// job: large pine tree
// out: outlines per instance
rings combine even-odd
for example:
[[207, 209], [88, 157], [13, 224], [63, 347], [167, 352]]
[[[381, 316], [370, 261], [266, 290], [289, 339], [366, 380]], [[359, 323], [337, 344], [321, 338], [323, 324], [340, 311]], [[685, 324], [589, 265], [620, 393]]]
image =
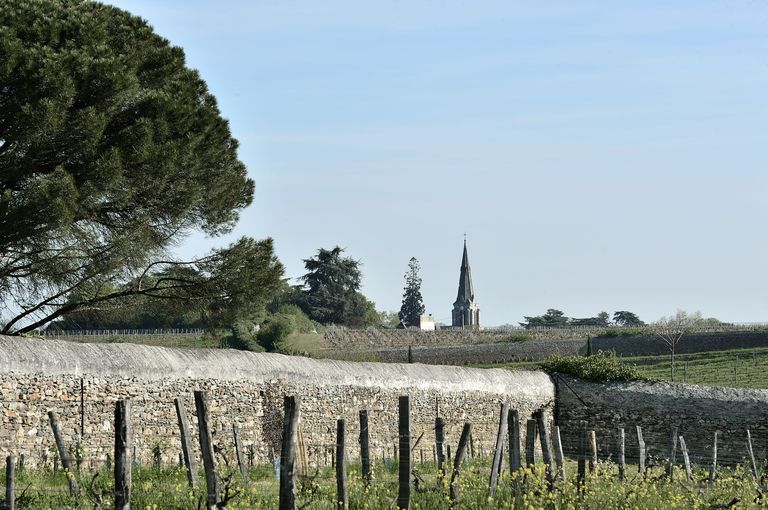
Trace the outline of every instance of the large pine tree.
[[420, 265], [416, 258], [412, 257], [409, 262], [407, 271], [404, 276], [406, 281], [401, 308], [398, 314], [400, 321], [405, 327], [418, 326], [420, 317], [425, 312], [425, 308], [420, 290], [422, 280], [419, 276]]
[[68, 313], [107, 306], [135, 296], [209, 304], [208, 311], [264, 302], [279, 284], [283, 268], [274, 256], [271, 240], [245, 239], [193, 261], [177, 261], [171, 250], [191, 232], [201, 230], [212, 236], [230, 232], [241, 210], [253, 201], [254, 184], [236, 153], [238, 145], [200, 73], [186, 66], [184, 52], [153, 31], [146, 21], [114, 7], [87, 0], [0, 0], [0, 322], [0, 334], [29, 332]]

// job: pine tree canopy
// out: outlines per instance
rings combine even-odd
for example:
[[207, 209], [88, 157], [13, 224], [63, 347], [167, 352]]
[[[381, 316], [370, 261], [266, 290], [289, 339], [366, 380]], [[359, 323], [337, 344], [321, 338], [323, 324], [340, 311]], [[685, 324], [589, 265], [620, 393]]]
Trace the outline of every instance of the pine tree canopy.
[[77, 308], [108, 301], [111, 294], [145, 293], [148, 284], [157, 293], [212, 296], [231, 302], [241, 299], [211, 284], [209, 278], [236, 264], [258, 264], [245, 273], [271, 287], [282, 268], [272, 254], [272, 243], [245, 240], [187, 267], [167, 257], [167, 249], [195, 228], [215, 236], [231, 230], [241, 210], [252, 202], [254, 186], [237, 154], [238, 144], [198, 72], [185, 66], [184, 52], [156, 34], [144, 20], [116, 8], [85, 0], [0, 0], [0, 305], [5, 306], [5, 333], [28, 331]]
[[362, 275], [359, 267], [360, 262], [350, 257], [343, 257], [344, 249], [337, 246], [330, 250], [320, 248], [315, 256], [304, 261], [307, 272], [302, 278], [304, 285], [299, 305], [310, 318], [322, 324], [344, 324], [352, 326], [362, 326], [374, 323], [377, 319], [374, 305], [359, 292]]
[[402, 324], [407, 327], [419, 326], [420, 322], [420, 317], [425, 313], [425, 308], [420, 290], [422, 279], [419, 277], [420, 265], [417, 259], [413, 257], [409, 260], [408, 271], [404, 274], [405, 281], [405, 285], [402, 304], [398, 315]]

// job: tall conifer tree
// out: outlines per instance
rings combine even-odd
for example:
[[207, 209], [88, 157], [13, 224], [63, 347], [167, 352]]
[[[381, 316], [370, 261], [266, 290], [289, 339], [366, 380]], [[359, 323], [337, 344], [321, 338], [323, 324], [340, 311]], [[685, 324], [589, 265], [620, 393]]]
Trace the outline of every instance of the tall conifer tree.
[[419, 325], [420, 316], [425, 312], [425, 308], [420, 290], [422, 280], [419, 276], [420, 265], [416, 258], [412, 257], [409, 262], [407, 271], [404, 276], [406, 281], [401, 308], [398, 314], [401, 323], [406, 327]]

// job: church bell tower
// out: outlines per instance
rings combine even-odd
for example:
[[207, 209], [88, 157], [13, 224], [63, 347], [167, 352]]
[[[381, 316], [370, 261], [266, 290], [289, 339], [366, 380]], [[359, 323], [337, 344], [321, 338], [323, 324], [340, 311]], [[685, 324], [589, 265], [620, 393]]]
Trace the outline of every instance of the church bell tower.
[[480, 325], [480, 311], [475, 298], [471, 276], [471, 271], [468, 259], [466, 240], [465, 239], [461, 266], [457, 298], [453, 305], [452, 318], [452, 326], [464, 328], [479, 329]]

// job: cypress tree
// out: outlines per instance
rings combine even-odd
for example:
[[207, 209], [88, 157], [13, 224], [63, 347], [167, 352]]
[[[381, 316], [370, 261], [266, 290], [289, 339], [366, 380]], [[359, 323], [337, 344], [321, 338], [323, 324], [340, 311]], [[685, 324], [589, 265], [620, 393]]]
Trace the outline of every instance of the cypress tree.
[[404, 276], [405, 280], [405, 285], [402, 304], [398, 315], [401, 322], [405, 327], [414, 326], [418, 326], [420, 317], [425, 312], [425, 308], [420, 290], [422, 280], [419, 276], [420, 265], [415, 257], [412, 257], [409, 262], [407, 271]]

